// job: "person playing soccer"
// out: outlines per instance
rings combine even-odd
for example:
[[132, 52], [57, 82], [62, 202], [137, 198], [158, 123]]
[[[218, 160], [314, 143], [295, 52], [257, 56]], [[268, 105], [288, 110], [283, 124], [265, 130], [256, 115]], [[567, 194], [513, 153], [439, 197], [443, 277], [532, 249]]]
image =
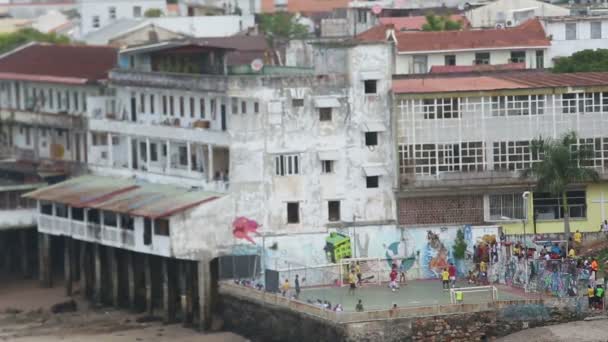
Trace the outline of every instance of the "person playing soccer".
[[348, 277], [349, 289], [348, 293], [351, 295], [354, 295], [357, 287], [357, 282], [355, 274], [355, 270], [354, 269], [349, 273]]
[[443, 289], [449, 289], [449, 282], [450, 284], [449, 276], [449, 272], [447, 268], [445, 268], [442, 272], [441, 274], [442, 280]]
[[360, 265], [358, 261], [357, 261], [354, 267], [355, 272], [357, 279], [357, 285], [360, 286], [362, 282], [362, 274]]
[[389, 275], [390, 280], [389, 287], [393, 292], [397, 290], [399, 287], [397, 283], [397, 278], [398, 274], [396, 265], [392, 264], [392, 269]]

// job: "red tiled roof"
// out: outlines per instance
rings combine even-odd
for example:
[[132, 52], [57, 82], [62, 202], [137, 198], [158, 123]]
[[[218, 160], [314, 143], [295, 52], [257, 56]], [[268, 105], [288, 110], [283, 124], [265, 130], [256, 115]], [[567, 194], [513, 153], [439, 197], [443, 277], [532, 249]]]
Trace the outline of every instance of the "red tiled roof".
[[390, 29], [394, 29], [394, 26], [391, 24], [384, 24], [382, 25], [374, 26], [368, 30], [361, 33], [355, 37], [359, 40], [364, 41], [385, 41], [387, 37], [386, 36], [386, 32]]
[[329, 12], [337, 8], [347, 8], [350, 0], [287, 0], [287, 11], [292, 13], [301, 12]]
[[[383, 17], [379, 18], [380, 23], [384, 25], [389, 24], [394, 25], [396, 31], [421, 31], [423, 26], [426, 22], [426, 16], [411, 16], [409, 17]], [[463, 27], [467, 27], [471, 25], [470, 24], [465, 16], [458, 14], [449, 15], [449, 19], [453, 21], [463, 21]]]
[[[453, 50], [464, 50], [486, 48], [491, 49], [495, 48], [520, 47], [550, 46], [550, 41], [547, 37], [541, 23], [538, 19], [532, 19], [516, 27], [503, 29], [464, 30], [460, 31], [412, 32], [412, 31], [395, 32], [399, 52], [409, 52]], [[373, 40], [384, 40], [385, 36], [380, 37], [378, 33], [382, 27], [386, 30], [387, 26], [379, 26], [371, 29], [359, 35], [358, 39], [366, 41]]]
[[454, 73], [471, 72], [475, 71], [479, 72], [484, 71], [514, 70], [525, 70], [525, 63], [507, 63], [509, 64], [484, 65], [486, 64], [474, 65], [450, 65], [446, 66], [440, 65], [432, 66], [429, 73]]
[[483, 74], [449, 75], [434, 75], [428, 74], [424, 76], [403, 78], [393, 80], [392, 91], [397, 94], [479, 91], [487, 91], [511, 89], [534, 89], [560, 87], [608, 86], [608, 72], [597, 72], [558, 74], [542, 71], [513, 71], [511, 72], [500, 72]]
[[117, 50], [111, 47], [99, 46], [55, 45], [35, 43], [15, 50], [0, 58], [0, 79], [37, 81], [44, 82], [74, 84], [84, 84], [106, 79], [108, 71], [116, 65], [117, 59]]

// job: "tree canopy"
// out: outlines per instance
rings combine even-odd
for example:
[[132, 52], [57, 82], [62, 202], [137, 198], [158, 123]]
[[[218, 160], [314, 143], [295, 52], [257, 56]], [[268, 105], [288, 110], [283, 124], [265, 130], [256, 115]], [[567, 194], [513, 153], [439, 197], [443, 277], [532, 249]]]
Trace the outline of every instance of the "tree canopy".
[[278, 13], [266, 14], [261, 14], [260, 19], [259, 30], [264, 34], [269, 45], [273, 52], [275, 62], [279, 65], [283, 65], [278, 48], [281, 44], [286, 44], [290, 39], [306, 38], [309, 32], [307, 26], [298, 22], [294, 14], [286, 12], [276, 12]]
[[452, 20], [447, 16], [437, 16], [433, 14], [429, 14], [425, 16], [426, 18], [426, 23], [422, 27], [422, 31], [443, 31], [458, 30], [462, 29], [463, 24], [462, 21], [456, 21]]
[[570, 235], [569, 216], [569, 207], [567, 201], [567, 190], [570, 185], [593, 181], [597, 181], [599, 178], [598, 172], [589, 167], [589, 159], [593, 156], [593, 151], [585, 145], [580, 145], [575, 131], [564, 134], [560, 139], [543, 139], [541, 138], [533, 140], [531, 146], [532, 155], [541, 160], [533, 164], [530, 168], [523, 171], [522, 176], [527, 178], [530, 177], [536, 180], [536, 189], [541, 192], [547, 192], [559, 198], [561, 198], [564, 222], [564, 232]]
[[162, 10], [157, 8], [151, 8], [147, 10], [146, 10], [144, 14], [144, 17], [150, 18], [154, 18], [161, 17], [163, 14]]
[[14, 49], [22, 45], [33, 41], [58, 44], [68, 44], [70, 41], [68, 37], [59, 35], [53, 33], [45, 34], [31, 28], [27, 28], [17, 31], [17, 32], [0, 34], [0, 53], [4, 53]]
[[589, 72], [608, 71], [608, 49], [602, 49], [592, 50], [588, 49], [574, 53], [572, 56], [557, 59], [553, 68], [552, 71], [556, 73]]

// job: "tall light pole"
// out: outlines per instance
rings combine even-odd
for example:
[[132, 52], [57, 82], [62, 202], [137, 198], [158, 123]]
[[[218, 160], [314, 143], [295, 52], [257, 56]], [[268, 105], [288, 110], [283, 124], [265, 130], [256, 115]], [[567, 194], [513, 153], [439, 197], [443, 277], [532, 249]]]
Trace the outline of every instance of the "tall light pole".
[[524, 208], [524, 212], [525, 214], [523, 220], [522, 218], [523, 224], [524, 241], [525, 261], [526, 283], [527, 286], [529, 282], [528, 267], [528, 250], [526, 238], [526, 223], [528, 215], [528, 199], [530, 194], [529, 190], [522, 193], [522, 195]]

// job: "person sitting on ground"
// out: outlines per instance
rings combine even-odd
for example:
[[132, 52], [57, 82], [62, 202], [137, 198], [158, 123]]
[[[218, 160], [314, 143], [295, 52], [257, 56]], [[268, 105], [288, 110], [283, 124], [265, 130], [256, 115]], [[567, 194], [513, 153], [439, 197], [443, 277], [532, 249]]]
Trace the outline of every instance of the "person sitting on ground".
[[334, 309], [335, 312], [342, 312], [343, 310], [343, 308], [341, 304], [336, 304], [336, 305]]
[[363, 300], [359, 299], [357, 304], [356, 305], [355, 310], [358, 312], [363, 312], [364, 310], [363, 303], [362, 305], [362, 301]]
[[576, 256], [576, 255], [575, 251], [573, 247], [571, 247], [569, 252], [568, 253], [568, 257], [571, 258], [575, 258]]

